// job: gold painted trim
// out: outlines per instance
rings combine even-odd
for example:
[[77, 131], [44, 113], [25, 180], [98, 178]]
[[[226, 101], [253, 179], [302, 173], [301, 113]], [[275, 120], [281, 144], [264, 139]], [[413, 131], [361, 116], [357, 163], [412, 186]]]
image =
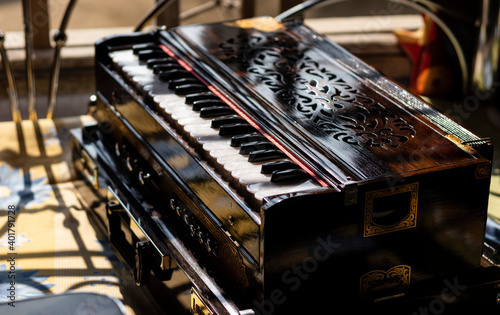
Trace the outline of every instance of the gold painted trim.
[[476, 179], [490, 178], [491, 174], [491, 164], [489, 163], [483, 163], [485, 164], [481, 164], [476, 167], [475, 175]]
[[[418, 193], [419, 182], [410, 184], [390, 188], [367, 192], [366, 195], [365, 207], [364, 230], [364, 237], [369, 237], [382, 234], [398, 231], [415, 227], [417, 223]], [[411, 192], [410, 201], [410, 210], [407, 216], [402, 220], [395, 224], [387, 226], [380, 225], [373, 222], [373, 203], [376, 198], [385, 197], [402, 193], [406, 193]]]
[[191, 314], [208, 315], [210, 315], [215, 314], [214, 313], [205, 302], [204, 300], [194, 287], [191, 288], [190, 303], [190, 308]]
[[411, 278], [411, 267], [407, 265], [398, 265], [393, 267], [386, 271], [380, 270], [374, 270], [367, 273], [363, 275], [360, 279], [360, 294], [363, 295], [367, 294], [370, 291], [378, 291], [395, 287], [400, 286], [409, 286]]

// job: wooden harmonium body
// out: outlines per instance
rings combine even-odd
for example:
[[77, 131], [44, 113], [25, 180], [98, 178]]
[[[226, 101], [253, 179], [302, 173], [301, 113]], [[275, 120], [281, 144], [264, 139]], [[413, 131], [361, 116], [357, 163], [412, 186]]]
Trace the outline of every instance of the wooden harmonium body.
[[[105, 148], [121, 174], [120, 184], [139, 194], [137, 206], [127, 202], [127, 210], [158, 251], [169, 246], [165, 230], [178, 231], [176, 240], [192, 252], [196, 261], [234, 301], [245, 309], [263, 313], [302, 306], [324, 308], [325, 303], [356, 305], [408, 298], [419, 284], [448, 277], [479, 268], [484, 240], [490, 179], [492, 142], [479, 137], [394, 83], [334, 43], [298, 22], [280, 23], [268, 16], [251, 19], [204, 25], [191, 25], [107, 38], [96, 44], [97, 105], [94, 112]], [[209, 309], [217, 307], [209, 286], [195, 285]], [[180, 254], [170, 253], [181, 267], [190, 265]]]

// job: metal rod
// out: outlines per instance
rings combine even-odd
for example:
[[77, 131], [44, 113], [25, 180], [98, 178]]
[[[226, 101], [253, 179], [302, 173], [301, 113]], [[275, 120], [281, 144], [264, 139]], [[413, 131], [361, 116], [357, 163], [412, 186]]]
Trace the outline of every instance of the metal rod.
[[182, 20], [190, 18], [214, 8], [220, 5], [220, 1], [218, 0], [211, 0], [213, 1], [209, 1], [191, 9], [185, 11], [181, 13], [179, 17], [181, 21]]
[[8, 84], [8, 88], [7, 88], [10, 101], [11, 105], [11, 110], [13, 121], [17, 123], [22, 121], [21, 117], [21, 113], [19, 105], [19, 100], [16, 83], [12, 72], [11, 65], [8, 59], [7, 52], [4, 45], [5, 35], [4, 31], [0, 31], [0, 57], [1, 57]]
[[28, 104], [29, 120], [37, 121], [36, 102], [35, 76], [33, 58], [34, 60], [33, 45], [33, 34], [31, 17], [30, 0], [23, 0], [22, 5], [23, 3], [24, 30], [25, 37], [26, 67], [27, 76], [28, 98]]
[[137, 26], [134, 31], [136, 32], [140, 32], [149, 22], [155, 18], [160, 14], [171, 4], [177, 0], [162, 0], [157, 2], [156, 2], [155, 6], [152, 7], [146, 14], [142, 19]]
[[66, 35], [58, 31], [54, 38], [55, 42], [54, 54], [53, 59], [50, 82], [49, 93], [48, 105], [46, 117], [48, 119], [53, 119], [56, 103], [56, 98], [58, 86], [60, 69], [60, 60], [61, 50], [66, 40]]
[[59, 79], [60, 73], [61, 51], [66, 41], [67, 37], [65, 32], [72, 12], [77, 1], [75, 0], [71, 0], [68, 4], [60, 26], [59, 30], [55, 33], [54, 38], [55, 45], [50, 79], [49, 96], [47, 114], [46, 118], [51, 119], [53, 118], [56, 104], [56, 99]]
[[323, 2], [328, 2], [328, 0], [310, 0], [305, 2], [304, 2], [297, 5], [281, 13], [277, 16], [276, 15], [275, 19], [277, 22], [281, 22], [286, 19], [305, 11]]
[[70, 2], [69, 2], [62, 20], [61, 23], [59, 30], [60, 32], [64, 33], [67, 28], [67, 26], [69, 22], [70, 17], [75, 6], [77, 1], [75, 0], [70, 0]]
[[156, 2], [155, 6], [152, 7], [146, 14], [139, 23], [137, 27], [136, 27], [134, 31], [137, 32], [142, 31], [142, 30], [148, 23], [159, 15], [172, 3], [177, 0], [161, 0]]

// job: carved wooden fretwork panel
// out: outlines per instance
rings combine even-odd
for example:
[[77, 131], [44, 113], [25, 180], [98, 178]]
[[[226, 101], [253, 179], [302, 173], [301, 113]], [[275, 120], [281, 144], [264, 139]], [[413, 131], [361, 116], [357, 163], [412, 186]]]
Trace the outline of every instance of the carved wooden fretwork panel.
[[304, 119], [310, 122], [335, 139], [344, 142], [355, 145], [363, 143], [371, 147], [390, 148], [397, 148], [411, 139], [416, 134], [413, 126], [380, 103], [376, 100], [366, 95], [345, 81], [336, 72], [317, 62], [314, 53], [305, 45], [283, 34], [276, 33], [271, 36], [255, 33], [250, 35], [244, 34], [227, 40], [219, 46], [225, 60], [237, 65], [243, 71], [247, 72], [252, 81], [257, 82], [273, 92], [275, 97], [281, 104], [291, 107], [300, 113]]

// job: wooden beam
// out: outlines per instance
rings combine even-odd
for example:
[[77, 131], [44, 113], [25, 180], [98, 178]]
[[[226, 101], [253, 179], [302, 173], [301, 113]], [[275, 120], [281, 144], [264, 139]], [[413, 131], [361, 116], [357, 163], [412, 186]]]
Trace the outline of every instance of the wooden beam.
[[241, 3], [241, 18], [249, 18], [255, 16], [255, 0], [243, 0]]
[[30, 14], [32, 23], [33, 37], [33, 45], [34, 49], [46, 49], [51, 48], [50, 33], [50, 20], [48, 12], [48, 0], [30, 0]]
[[303, 2], [302, 0], [281, 0], [280, 3], [280, 12], [284, 12], [284, 11], [293, 7], [294, 6]]
[[178, 26], [180, 23], [179, 15], [180, 13], [180, 4], [179, 6], [180, 1], [179, 0], [175, 0], [172, 4], [170, 4], [166, 10], [158, 16], [157, 21], [157, 25], [164, 25], [168, 27]]

